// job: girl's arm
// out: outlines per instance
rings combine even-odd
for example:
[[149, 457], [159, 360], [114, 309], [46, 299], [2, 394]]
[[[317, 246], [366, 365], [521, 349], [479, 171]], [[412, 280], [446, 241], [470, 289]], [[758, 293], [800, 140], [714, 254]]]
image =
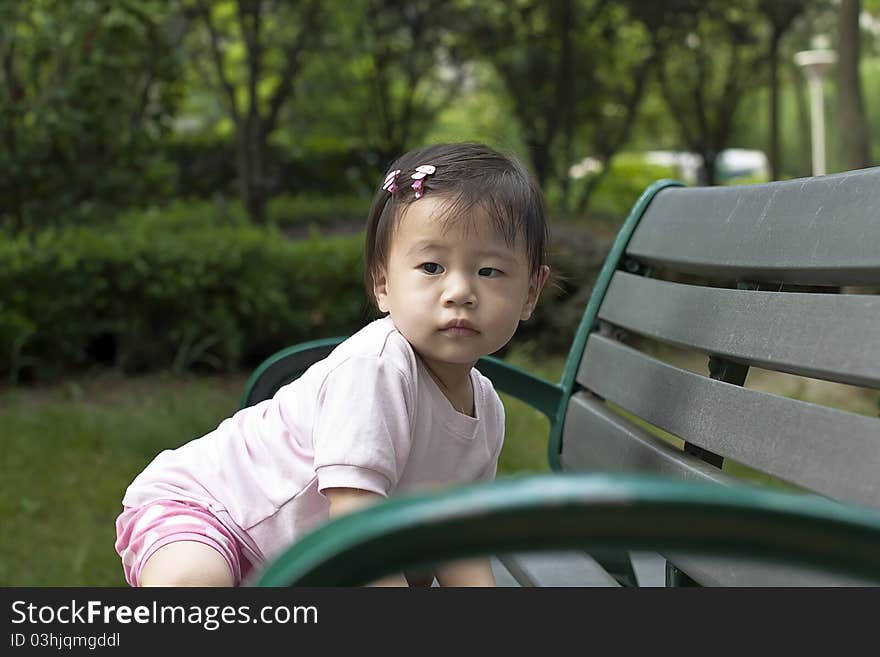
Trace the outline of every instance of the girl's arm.
[[[327, 488], [324, 492], [330, 503], [330, 510], [329, 514], [331, 519], [363, 508], [384, 499], [381, 495], [360, 489], [348, 488]], [[399, 586], [404, 587], [408, 586], [407, 580], [402, 573], [385, 576], [384, 578], [371, 582], [370, 586]]]
[[479, 558], [462, 561], [451, 562], [436, 568], [436, 576], [440, 585], [450, 587], [495, 587], [495, 582], [490, 563], [489, 558]]

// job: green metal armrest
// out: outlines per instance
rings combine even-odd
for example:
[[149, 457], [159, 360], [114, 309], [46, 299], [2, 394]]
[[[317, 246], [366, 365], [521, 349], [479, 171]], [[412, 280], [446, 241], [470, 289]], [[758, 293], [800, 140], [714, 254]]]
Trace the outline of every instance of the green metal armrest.
[[742, 486], [723, 486], [653, 477], [593, 474], [553, 474], [518, 477], [462, 487], [441, 493], [400, 496], [324, 524], [289, 548], [270, 564], [256, 584], [260, 586], [323, 586], [360, 585], [396, 571], [464, 557], [497, 553], [566, 549], [620, 549], [688, 552], [761, 558], [823, 568], [880, 582], [880, 510], [837, 503], [821, 497]]
[[247, 380], [240, 404], [241, 409], [272, 397], [279, 388], [298, 378], [313, 364], [325, 357], [347, 337], [332, 337], [298, 344], [279, 351], [263, 361]]
[[487, 356], [480, 359], [476, 365], [477, 369], [491, 380], [496, 390], [509, 394], [519, 399], [541, 412], [553, 422], [558, 412], [563, 392], [561, 385], [551, 383], [526, 371], [516, 367], [496, 357]]

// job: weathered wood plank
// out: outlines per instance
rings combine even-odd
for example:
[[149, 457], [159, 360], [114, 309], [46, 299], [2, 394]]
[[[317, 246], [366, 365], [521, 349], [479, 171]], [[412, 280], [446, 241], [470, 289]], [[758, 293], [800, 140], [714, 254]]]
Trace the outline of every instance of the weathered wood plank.
[[810, 285], [877, 285], [880, 280], [880, 167], [818, 177], [747, 186], [672, 188], [661, 191], [652, 201], [628, 245], [627, 253], [643, 262], [683, 271], [729, 279], [782, 282]]
[[880, 296], [796, 293], [737, 290], [686, 285], [617, 272], [612, 280], [599, 313], [601, 319], [646, 336], [768, 369], [855, 385], [880, 388]]
[[871, 505], [880, 505], [880, 419], [865, 416], [739, 387], [673, 367], [608, 338], [594, 334], [589, 338], [577, 381], [594, 392], [653, 424], [687, 441], [802, 487], [836, 499]]

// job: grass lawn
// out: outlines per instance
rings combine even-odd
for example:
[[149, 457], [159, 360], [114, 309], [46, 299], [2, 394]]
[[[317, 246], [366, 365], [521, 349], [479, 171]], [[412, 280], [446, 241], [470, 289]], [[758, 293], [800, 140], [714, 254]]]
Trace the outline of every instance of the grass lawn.
[[[37, 389], [0, 388], [0, 442], [3, 454], [0, 490], [0, 524], [3, 528], [0, 550], [0, 586], [126, 586], [114, 547], [114, 521], [121, 509], [121, 499], [127, 485], [160, 450], [176, 447], [215, 428], [217, 424], [237, 409], [247, 374], [213, 378], [177, 377], [165, 374], [129, 379], [110, 373], [104, 373], [57, 386]], [[501, 473], [546, 470], [546, 441], [549, 425], [543, 416], [514, 399], [506, 399], [508, 433], [500, 468]], [[531, 368], [522, 357], [511, 356], [511, 362], [556, 381], [561, 373], [562, 359]]]
[[114, 519], [121, 510], [120, 500], [128, 483], [161, 449], [177, 446], [214, 428], [229, 411], [236, 409], [245, 376], [219, 379], [180, 379], [164, 375], [128, 380], [110, 373], [51, 388], [36, 390], [3, 390], [0, 394], [0, 437], [4, 455], [0, 507], [4, 538], [0, 552], [0, 585], [63, 586], [125, 586], [114, 545]]
[[[0, 586], [125, 586], [119, 560], [113, 548], [115, 538], [114, 521], [121, 509], [120, 501], [127, 485], [159, 451], [180, 445], [211, 430], [237, 409], [247, 374], [211, 378], [175, 377], [167, 373], [128, 380], [110, 372], [51, 387], [36, 389], [0, 388], [0, 443], [3, 455], [0, 476], [0, 520], [3, 530], [0, 548]], [[498, 474], [547, 471], [548, 420], [516, 399], [502, 395], [507, 412], [507, 434]], [[877, 392], [754, 370], [747, 382], [748, 387], [869, 415], [877, 414]], [[509, 362], [554, 382], [559, 381], [564, 364], [562, 358], [535, 361], [523, 347], [508, 353]], [[724, 470], [758, 483], [782, 486], [779, 481], [728, 460]], [[705, 371], [705, 358], [684, 354], [656, 354], [686, 369]], [[677, 445], [682, 441], [650, 426], [645, 427]]]

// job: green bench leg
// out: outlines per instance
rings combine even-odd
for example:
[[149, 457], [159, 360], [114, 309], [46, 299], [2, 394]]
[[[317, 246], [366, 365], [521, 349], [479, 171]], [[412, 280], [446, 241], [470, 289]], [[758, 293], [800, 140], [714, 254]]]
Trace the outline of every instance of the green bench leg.
[[666, 587], [699, 587], [699, 584], [685, 573], [669, 562], [668, 560], [666, 563]]
[[591, 551], [590, 556], [594, 559], [616, 580], [623, 586], [628, 587], [637, 587], [638, 584], [630, 556], [627, 552], [615, 551]]

